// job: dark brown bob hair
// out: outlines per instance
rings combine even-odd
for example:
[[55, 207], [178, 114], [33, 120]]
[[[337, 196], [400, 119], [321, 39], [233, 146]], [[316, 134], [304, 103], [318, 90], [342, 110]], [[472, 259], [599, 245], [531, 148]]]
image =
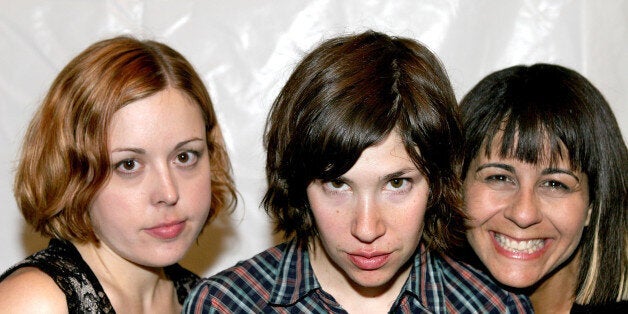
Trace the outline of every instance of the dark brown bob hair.
[[398, 132], [410, 157], [429, 182], [430, 191], [423, 235], [429, 248], [444, 251], [463, 240], [463, 214], [461, 210], [461, 186], [457, 171], [461, 157], [458, 149], [461, 145], [461, 134], [455, 96], [446, 73], [437, 57], [426, 47], [412, 39], [395, 37], [371, 31], [356, 35], [334, 38], [324, 42], [307, 55], [298, 65], [274, 102], [267, 120], [264, 142], [267, 152], [266, 170], [268, 189], [263, 200], [263, 206], [276, 223], [276, 231], [283, 232], [286, 238], [294, 236], [302, 243], [307, 243], [317, 232], [307, 197], [306, 188], [313, 180], [333, 180], [345, 173], [353, 166], [364, 150], [380, 142], [391, 132]]

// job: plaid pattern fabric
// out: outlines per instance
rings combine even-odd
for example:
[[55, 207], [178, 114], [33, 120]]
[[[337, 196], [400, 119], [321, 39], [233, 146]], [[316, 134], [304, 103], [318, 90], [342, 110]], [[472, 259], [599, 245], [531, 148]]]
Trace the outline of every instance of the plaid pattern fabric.
[[[290, 241], [269, 249], [224, 271], [204, 280], [190, 294], [184, 305], [183, 313], [346, 313], [333, 297], [324, 291], [317, 281], [310, 263], [307, 250], [297, 246], [295, 241]], [[526, 297], [503, 290], [486, 275], [466, 264], [455, 261], [451, 258], [426, 251], [422, 245], [417, 251], [409, 278], [390, 310], [391, 313], [532, 313], [531, 305]]]

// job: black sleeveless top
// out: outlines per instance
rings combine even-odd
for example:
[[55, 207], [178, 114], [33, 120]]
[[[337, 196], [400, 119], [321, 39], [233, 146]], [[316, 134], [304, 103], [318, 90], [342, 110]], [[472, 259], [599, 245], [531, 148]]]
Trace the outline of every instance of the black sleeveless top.
[[628, 313], [628, 301], [624, 300], [622, 301], [614, 302], [610, 303], [595, 305], [581, 305], [574, 303], [571, 309], [570, 314], [599, 314]]
[[[0, 277], [1, 281], [19, 268], [26, 267], [36, 267], [50, 276], [64, 293], [66, 297], [69, 313], [116, 313], [96, 276], [82, 258], [77, 249], [68, 241], [56, 239], [51, 239], [47, 248], [32, 255], [10, 268]], [[182, 304], [192, 288], [199, 282], [199, 277], [177, 264], [164, 268], [166, 275], [173, 281], [177, 294], [178, 302]]]

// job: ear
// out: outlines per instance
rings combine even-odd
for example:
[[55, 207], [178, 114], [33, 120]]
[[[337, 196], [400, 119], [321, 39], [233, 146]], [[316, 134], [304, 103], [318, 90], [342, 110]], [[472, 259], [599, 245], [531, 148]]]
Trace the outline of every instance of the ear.
[[587, 209], [587, 216], [585, 221], [585, 225], [583, 226], [588, 227], [590, 222], [592, 210], [592, 204], [589, 204], [588, 208]]

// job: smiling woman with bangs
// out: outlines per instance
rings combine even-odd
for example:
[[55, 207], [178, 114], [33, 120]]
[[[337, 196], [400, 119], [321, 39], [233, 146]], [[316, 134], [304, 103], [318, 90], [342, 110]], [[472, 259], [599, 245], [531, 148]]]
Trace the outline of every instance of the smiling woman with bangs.
[[498, 282], [528, 293], [537, 313], [581, 312], [625, 312], [628, 306], [628, 230], [628, 155], [625, 143], [612, 111], [602, 95], [588, 80], [574, 71], [557, 65], [537, 64], [530, 66], [515, 66], [491, 74], [478, 83], [461, 101], [465, 139], [463, 172], [465, 209], [469, 217], [467, 238], [476, 255]]

